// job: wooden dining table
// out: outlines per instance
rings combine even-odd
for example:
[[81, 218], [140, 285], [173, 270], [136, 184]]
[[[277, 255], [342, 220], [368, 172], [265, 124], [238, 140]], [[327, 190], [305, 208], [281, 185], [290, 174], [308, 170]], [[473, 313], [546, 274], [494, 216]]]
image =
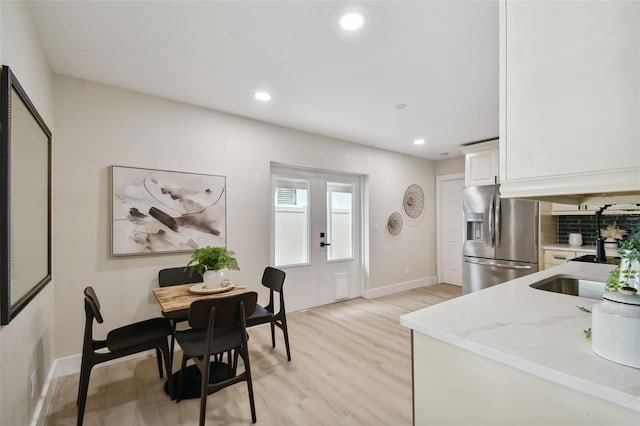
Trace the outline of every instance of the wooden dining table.
[[196, 286], [202, 286], [202, 284], [195, 284], [192, 283], [188, 284], [176, 285], [164, 287], [154, 288], [153, 292], [164, 314], [188, 310], [192, 302], [196, 300], [223, 297], [244, 293], [249, 291], [246, 287], [235, 285], [229, 290], [213, 293], [203, 293], [202, 291], [194, 292], [190, 291], [190, 288]]
[[[188, 310], [192, 302], [196, 300], [218, 298], [244, 293], [249, 291], [246, 287], [235, 285], [229, 290], [213, 293], [203, 293], [204, 290], [198, 288], [198, 286], [202, 287], [204, 283], [191, 283], [187, 284], [175, 285], [164, 287], [154, 288], [153, 292], [164, 314], [172, 314], [171, 317], [179, 316], [186, 319], [188, 314]], [[192, 399], [200, 397], [201, 381], [200, 373], [198, 369], [195, 365], [190, 365], [185, 368], [183, 379], [183, 390], [181, 393], [181, 399]], [[213, 383], [228, 377], [228, 366], [219, 360], [211, 362], [211, 370], [209, 380]], [[175, 372], [168, 380], [173, 380], [174, 384], [174, 389], [178, 389], [179, 372]], [[171, 397], [168, 386], [166, 383], [164, 389], [165, 393]], [[197, 292], [189, 291], [195, 286]]]

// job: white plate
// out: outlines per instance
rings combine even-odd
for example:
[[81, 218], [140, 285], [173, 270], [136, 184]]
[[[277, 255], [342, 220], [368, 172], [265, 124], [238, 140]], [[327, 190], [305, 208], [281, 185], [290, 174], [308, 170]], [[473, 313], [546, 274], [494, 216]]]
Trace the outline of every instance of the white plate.
[[234, 288], [234, 285], [223, 287], [219, 286], [210, 288], [204, 287], [203, 283], [199, 283], [189, 288], [189, 292], [197, 294], [212, 294], [225, 292], [230, 290]]

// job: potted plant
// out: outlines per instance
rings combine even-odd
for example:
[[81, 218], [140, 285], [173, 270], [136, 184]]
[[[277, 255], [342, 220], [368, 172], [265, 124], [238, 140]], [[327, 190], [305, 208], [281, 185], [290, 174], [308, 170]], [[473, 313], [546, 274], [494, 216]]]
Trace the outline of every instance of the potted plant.
[[614, 222], [614, 224], [608, 226], [600, 232], [601, 237], [605, 239], [604, 243], [605, 245], [605, 252], [606, 256], [617, 257], [618, 255], [619, 242], [628, 232], [616, 226], [618, 225]]
[[199, 273], [203, 278], [205, 285], [212, 286], [218, 285], [223, 281], [224, 275], [222, 269], [239, 270], [239, 266], [235, 257], [235, 253], [225, 247], [218, 247], [206, 246], [195, 250], [185, 268], [185, 270], [191, 273]]

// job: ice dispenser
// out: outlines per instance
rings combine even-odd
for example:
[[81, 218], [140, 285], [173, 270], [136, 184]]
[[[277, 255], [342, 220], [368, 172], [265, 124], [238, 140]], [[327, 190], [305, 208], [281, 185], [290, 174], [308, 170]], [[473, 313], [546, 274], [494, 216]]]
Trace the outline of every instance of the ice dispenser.
[[484, 240], [483, 231], [484, 215], [481, 213], [465, 213], [466, 233], [466, 240]]

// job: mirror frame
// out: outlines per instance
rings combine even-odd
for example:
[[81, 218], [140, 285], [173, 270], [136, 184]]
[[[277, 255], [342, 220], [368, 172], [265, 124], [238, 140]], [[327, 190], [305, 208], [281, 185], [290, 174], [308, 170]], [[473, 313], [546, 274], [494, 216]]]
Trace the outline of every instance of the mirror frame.
[[[0, 92], [0, 121], [1, 125], [0, 142], [0, 325], [7, 325], [52, 279], [51, 268], [51, 146], [52, 136], [51, 132], [11, 70], [8, 66], [4, 65], [2, 69]], [[42, 156], [46, 155], [47, 163], [46, 182], [38, 182], [47, 193], [47, 211], [41, 213], [46, 215], [46, 241], [34, 241], [33, 244], [47, 244], [46, 259], [35, 259], [41, 268], [46, 270], [46, 275], [32, 284], [22, 297], [12, 303], [11, 298], [12, 289], [11, 285], [12, 269], [11, 237], [12, 233], [11, 182], [16, 176], [12, 173], [11, 154], [12, 141], [12, 119], [12, 108], [11, 101], [13, 96], [18, 96], [24, 104], [35, 122], [42, 131], [48, 143], [43, 148]], [[17, 178], [16, 183], [20, 182]]]

